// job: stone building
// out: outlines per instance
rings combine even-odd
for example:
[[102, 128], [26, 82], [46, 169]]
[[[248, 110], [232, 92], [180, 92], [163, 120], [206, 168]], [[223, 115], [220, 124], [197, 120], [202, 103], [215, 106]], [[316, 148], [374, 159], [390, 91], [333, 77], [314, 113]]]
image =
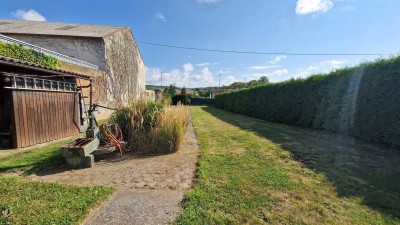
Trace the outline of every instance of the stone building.
[[125, 26], [107, 26], [57, 23], [30, 21], [0, 20], [0, 33], [7, 36], [69, 56], [97, 65], [99, 70], [105, 71], [103, 76], [98, 76], [94, 78], [95, 88], [95, 100], [101, 104], [109, 106], [117, 106], [122, 104], [126, 104], [131, 100], [136, 100], [145, 95], [145, 65], [130, 28]]

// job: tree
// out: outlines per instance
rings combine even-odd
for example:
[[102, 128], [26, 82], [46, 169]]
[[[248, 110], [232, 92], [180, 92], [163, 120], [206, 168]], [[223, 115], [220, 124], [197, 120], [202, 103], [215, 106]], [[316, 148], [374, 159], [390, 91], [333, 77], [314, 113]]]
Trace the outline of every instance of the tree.
[[206, 93], [203, 89], [199, 89], [198, 93], [200, 97], [206, 97]]
[[260, 77], [261, 78], [257, 81], [261, 84], [268, 84], [269, 82], [269, 80], [267, 76], [264, 76]]
[[187, 94], [187, 91], [185, 85], [181, 90], [181, 94]]
[[256, 86], [260, 84], [257, 80], [252, 80], [247, 83], [248, 87], [251, 87]]
[[230, 86], [229, 84], [229, 88], [234, 89], [240, 89], [245, 88], [247, 87], [247, 83], [243, 82], [236, 82], [232, 83]]
[[176, 94], [176, 90], [177, 88], [173, 85], [171, 83], [168, 89], [168, 93], [172, 95], [170, 96], [174, 96]]

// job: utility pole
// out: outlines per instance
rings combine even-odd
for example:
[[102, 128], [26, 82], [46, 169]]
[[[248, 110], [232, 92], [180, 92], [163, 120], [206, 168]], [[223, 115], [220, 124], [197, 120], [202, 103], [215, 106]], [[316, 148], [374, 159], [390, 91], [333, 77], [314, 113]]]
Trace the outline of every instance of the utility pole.
[[221, 89], [221, 74], [219, 74], [219, 89]]

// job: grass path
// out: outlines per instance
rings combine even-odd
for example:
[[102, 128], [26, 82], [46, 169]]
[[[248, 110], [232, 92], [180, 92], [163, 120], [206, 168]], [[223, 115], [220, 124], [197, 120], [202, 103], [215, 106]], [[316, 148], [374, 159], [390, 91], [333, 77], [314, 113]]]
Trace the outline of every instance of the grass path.
[[[30, 150], [9, 155], [4, 157], [0, 157], [0, 224], [78, 224], [83, 220], [90, 209], [105, 199], [113, 192], [113, 188], [99, 186], [93, 187], [79, 187], [67, 185], [49, 184], [27, 181], [24, 176], [49, 167], [63, 165], [60, 148], [71, 140], [63, 140], [41, 147], [33, 148]], [[23, 176], [17, 177], [6, 175], [11, 172], [21, 172]], [[11, 212], [10, 216], [4, 216], [3, 213]]]
[[180, 224], [260, 224], [264, 223], [281, 224], [400, 224], [400, 170], [399, 166], [400, 154], [392, 150], [368, 145], [331, 135], [310, 130], [275, 124], [227, 112], [211, 107], [192, 107], [193, 120], [201, 151], [197, 182], [192, 190], [190, 190], [183, 204], [185, 210], [175, 223]]

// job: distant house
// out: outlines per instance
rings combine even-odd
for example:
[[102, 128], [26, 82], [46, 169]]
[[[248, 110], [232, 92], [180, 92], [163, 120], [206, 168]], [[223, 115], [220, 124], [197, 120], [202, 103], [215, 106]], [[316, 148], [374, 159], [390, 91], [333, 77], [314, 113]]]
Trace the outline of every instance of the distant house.
[[145, 65], [131, 31], [129, 27], [123, 26], [107, 26], [75, 24], [57, 23], [29, 21], [0, 20], [0, 34], [8, 36], [20, 40], [69, 56], [88, 62], [97, 66], [99, 70], [103, 70], [105, 75], [94, 77], [95, 91], [95, 101], [101, 104], [111, 106], [115, 106], [123, 104], [127, 104], [129, 100], [135, 100], [145, 95]]
[[186, 90], [186, 94], [195, 94], [195, 90], [187, 88]]

